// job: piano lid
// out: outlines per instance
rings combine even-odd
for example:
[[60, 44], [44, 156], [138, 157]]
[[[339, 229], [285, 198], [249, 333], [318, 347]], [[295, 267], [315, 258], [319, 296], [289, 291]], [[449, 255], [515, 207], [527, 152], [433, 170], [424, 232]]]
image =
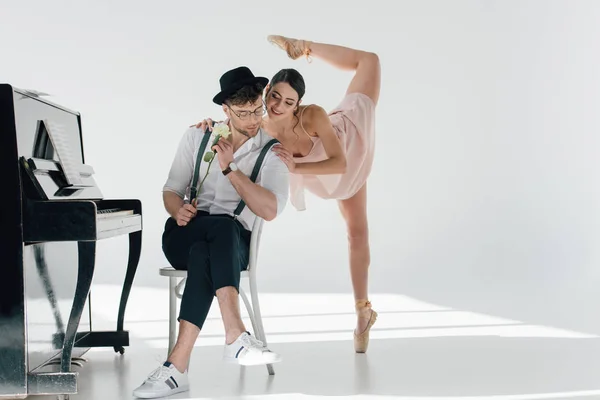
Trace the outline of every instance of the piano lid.
[[[73, 199], [102, 199], [103, 196], [93, 177], [94, 170], [85, 164], [80, 114], [51, 102], [31, 92], [13, 88], [14, 122], [17, 145], [18, 160], [24, 179], [38, 181], [28, 186], [35, 190], [28, 193], [36, 199], [60, 200]], [[23, 168], [29, 168], [26, 172]]]

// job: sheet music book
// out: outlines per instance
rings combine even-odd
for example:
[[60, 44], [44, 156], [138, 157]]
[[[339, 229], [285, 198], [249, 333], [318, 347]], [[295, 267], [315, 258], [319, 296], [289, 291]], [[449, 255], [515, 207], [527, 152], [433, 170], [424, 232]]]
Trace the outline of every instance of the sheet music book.
[[69, 144], [67, 135], [63, 125], [62, 125], [50, 120], [43, 120], [45, 126], [54, 148], [57, 154], [65, 175], [67, 182], [71, 185], [81, 185], [83, 182], [79, 172], [79, 163], [74, 156], [73, 152]]

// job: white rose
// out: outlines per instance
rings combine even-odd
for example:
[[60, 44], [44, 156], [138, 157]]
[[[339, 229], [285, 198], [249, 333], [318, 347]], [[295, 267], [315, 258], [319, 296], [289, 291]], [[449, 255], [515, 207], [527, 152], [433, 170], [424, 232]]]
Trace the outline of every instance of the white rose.
[[217, 137], [222, 137], [226, 139], [231, 135], [228, 125], [224, 124], [219, 124], [214, 127], [213, 132]]

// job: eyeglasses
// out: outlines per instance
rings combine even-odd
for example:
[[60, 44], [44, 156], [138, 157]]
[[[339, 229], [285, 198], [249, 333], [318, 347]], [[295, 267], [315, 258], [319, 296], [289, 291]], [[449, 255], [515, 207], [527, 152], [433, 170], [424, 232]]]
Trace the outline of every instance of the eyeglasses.
[[263, 101], [263, 106], [262, 106], [254, 111], [246, 111], [248, 110], [237, 111], [230, 107], [229, 108], [236, 116], [242, 120], [246, 120], [247, 119], [252, 115], [256, 116], [258, 118], [262, 117], [265, 113], [266, 111], [266, 107]]

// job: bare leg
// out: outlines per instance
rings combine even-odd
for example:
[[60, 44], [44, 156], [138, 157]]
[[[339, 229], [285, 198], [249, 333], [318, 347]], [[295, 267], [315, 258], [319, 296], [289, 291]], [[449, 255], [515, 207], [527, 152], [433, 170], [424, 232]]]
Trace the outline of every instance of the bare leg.
[[[368, 224], [366, 208], [367, 197], [365, 184], [351, 199], [337, 201], [347, 226], [348, 244], [351, 278], [355, 300], [368, 299], [368, 271], [370, 263], [370, 254]], [[363, 327], [358, 326], [358, 332], [362, 331]]]
[[[246, 329], [241, 318], [239, 306], [238, 293], [234, 287], [226, 287], [218, 289], [216, 293], [218, 299], [226, 334], [226, 343], [229, 344], [235, 341]], [[179, 334], [175, 345], [167, 361], [171, 362], [181, 373], [188, 369], [192, 351], [200, 330], [196, 325], [184, 320], [180, 320]]]
[[188, 369], [191, 355], [195, 342], [199, 334], [200, 330], [196, 325], [184, 320], [180, 320], [179, 332], [177, 341], [172, 351], [167, 360], [172, 363], [179, 372], [183, 373]]
[[372, 311], [368, 302], [368, 276], [370, 264], [370, 253], [368, 223], [367, 212], [367, 193], [366, 184], [352, 197], [338, 202], [341, 213], [345, 220], [347, 226], [351, 279], [356, 303], [357, 323], [355, 334], [359, 335], [363, 334], [368, 336], [368, 332], [365, 331], [374, 321], [376, 314]]
[[226, 343], [230, 344], [236, 340], [246, 329], [241, 318], [239, 306], [239, 294], [235, 288], [231, 286], [221, 288], [216, 291], [223, 322], [226, 333]]
[[268, 40], [285, 50], [291, 58], [296, 59], [303, 55], [313, 56], [343, 70], [354, 70], [356, 72], [347, 90], [347, 93], [362, 93], [369, 96], [376, 105], [380, 96], [381, 74], [380, 63], [377, 54], [342, 46], [288, 38], [282, 36], [270, 35]]

